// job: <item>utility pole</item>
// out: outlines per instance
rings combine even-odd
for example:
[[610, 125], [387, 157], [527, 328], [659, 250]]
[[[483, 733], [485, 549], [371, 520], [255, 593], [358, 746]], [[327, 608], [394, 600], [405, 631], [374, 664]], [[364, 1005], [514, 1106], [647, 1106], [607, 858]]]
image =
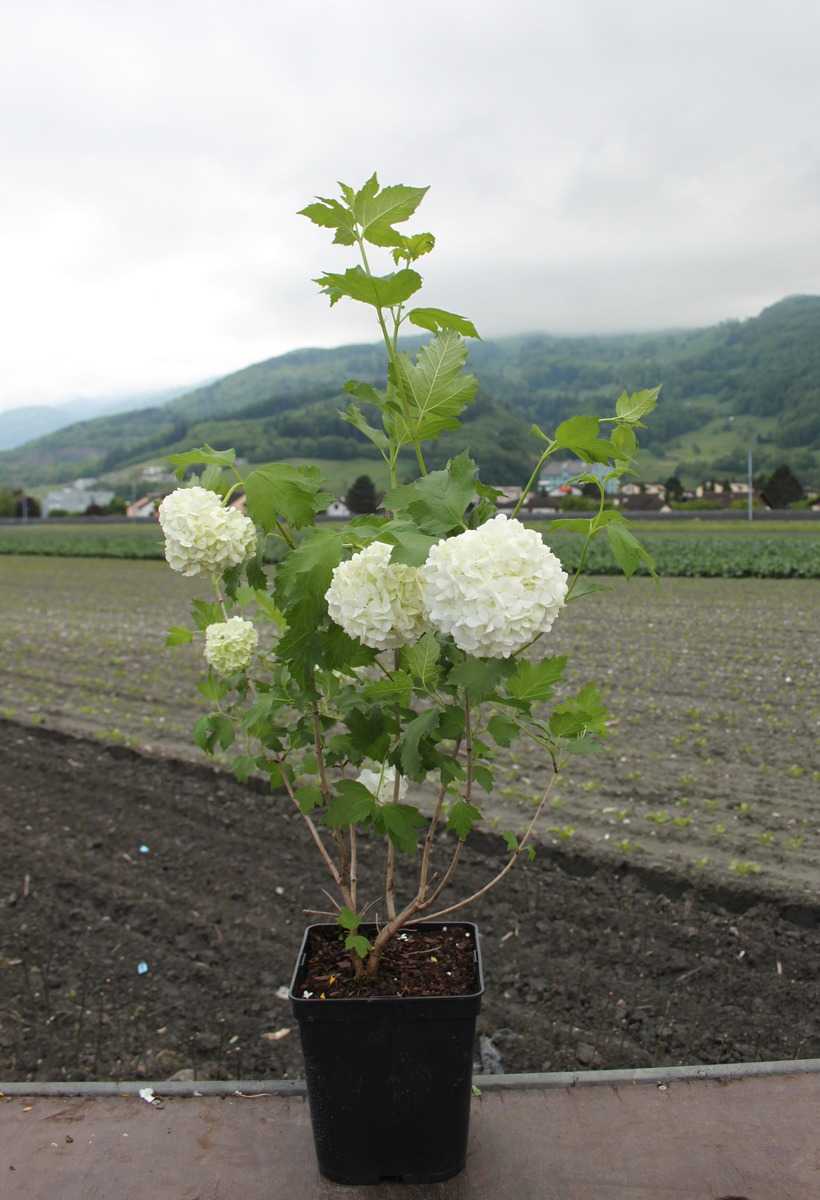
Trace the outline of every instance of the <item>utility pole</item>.
[[753, 521], [753, 486], [752, 463], [752, 450], [750, 445], [748, 452], [748, 520]]

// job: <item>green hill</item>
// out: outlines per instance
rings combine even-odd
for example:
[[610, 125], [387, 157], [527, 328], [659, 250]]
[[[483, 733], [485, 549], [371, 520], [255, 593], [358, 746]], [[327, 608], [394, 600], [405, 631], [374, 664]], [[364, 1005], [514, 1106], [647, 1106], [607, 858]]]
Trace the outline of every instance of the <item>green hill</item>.
[[[642, 463], [645, 478], [678, 473], [686, 479], [744, 471], [748, 446], [754, 442], [755, 470], [765, 470], [784, 460], [808, 483], [820, 482], [820, 296], [794, 296], [769, 307], [755, 318], [695, 330], [599, 337], [556, 337], [538, 333], [470, 344], [470, 365], [482, 384], [479, 395], [467, 413], [463, 429], [442, 438], [429, 458], [434, 466], [467, 443], [480, 462], [484, 478], [500, 483], [521, 480], [533, 458], [535, 449], [527, 431], [532, 420], [548, 426], [572, 413], [605, 408], [621, 390], [663, 384], [662, 399], [643, 440], [647, 448]], [[344, 381], [351, 377], [380, 384], [384, 353], [379, 345], [354, 345], [330, 350], [304, 349], [259, 363], [156, 407], [79, 423], [0, 455], [0, 484], [44, 484], [86, 475], [101, 476], [206, 441], [219, 447], [232, 446], [249, 461], [298, 458], [338, 462], [371, 458], [369, 443], [338, 417]]]

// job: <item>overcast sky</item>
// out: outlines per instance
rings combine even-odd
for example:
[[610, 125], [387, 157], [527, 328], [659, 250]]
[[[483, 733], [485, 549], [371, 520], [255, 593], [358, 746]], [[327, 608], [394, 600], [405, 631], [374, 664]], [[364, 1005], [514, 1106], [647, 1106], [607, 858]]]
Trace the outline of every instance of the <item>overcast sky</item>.
[[820, 291], [820, 3], [816, 0], [503, 0], [418, 0], [408, 5], [228, 0], [5, 0], [0, 10], [0, 407], [175, 385], [227, 372], [296, 347], [375, 339], [376, 330], [362, 307], [344, 300], [332, 310], [310, 280], [323, 269], [343, 270], [354, 258], [295, 212], [317, 194], [334, 194], [337, 178], [358, 186], [375, 167], [383, 183], [431, 184], [431, 191], [408, 230], [431, 229], [439, 244], [424, 266], [423, 302], [465, 313], [486, 337], [525, 330], [585, 332], [695, 325], [754, 314], [787, 293]]

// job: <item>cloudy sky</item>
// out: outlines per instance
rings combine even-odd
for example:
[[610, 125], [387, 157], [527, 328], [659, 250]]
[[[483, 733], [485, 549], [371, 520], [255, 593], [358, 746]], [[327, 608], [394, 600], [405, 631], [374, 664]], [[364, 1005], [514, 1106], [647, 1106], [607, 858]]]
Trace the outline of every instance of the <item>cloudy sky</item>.
[[820, 291], [820, 6], [816, 0], [524, 0], [417, 0], [407, 6], [275, 0], [99, 0], [6, 0], [0, 11], [0, 407], [183, 384], [226, 372], [296, 347], [375, 338], [372, 322], [349, 301], [330, 309], [310, 280], [323, 269], [342, 270], [352, 255], [295, 213], [316, 193], [333, 194], [337, 178], [358, 185], [376, 167], [383, 181], [433, 185], [412, 228], [433, 230], [439, 247], [425, 263], [424, 302], [468, 314], [485, 336], [528, 330], [586, 332], [692, 325], [751, 315], [788, 293]]

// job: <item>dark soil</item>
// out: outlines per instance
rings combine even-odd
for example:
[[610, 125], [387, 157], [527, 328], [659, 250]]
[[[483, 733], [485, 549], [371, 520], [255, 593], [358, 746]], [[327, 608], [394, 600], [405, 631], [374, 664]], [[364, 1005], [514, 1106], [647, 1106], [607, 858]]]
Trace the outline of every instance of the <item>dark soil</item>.
[[[306, 919], [302, 909], [326, 907], [321, 866], [299, 816], [288, 809], [287, 800], [205, 769], [0, 721], [0, 1080], [166, 1078], [186, 1067], [202, 1078], [298, 1077], [303, 1070], [295, 1024], [286, 995]], [[464, 915], [480, 925], [486, 982], [476, 1055], [484, 1070], [528, 1071], [820, 1057], [817, 1000], [820, 979], [819, 908], [756, 896], [751, 880], [726, 893], [697, 891], [685, 879], [545, 850]], [[464, 857], [457, 891], [467, 894], [483, 884], [504, 855], [502, 840], [480, 835]], [[366, 876], [381, 865], [381, 846], [361, 849], [361, 894], [371, 898]]]
[[[314, 1000], [384, 997], [425, 997], [466, 995], [478, 991], [473, 933], [463, 926], [408, 926], [384, 948], [376, 977], [355, 973], [353, 954], [344, 948], [345, 934], [337, 928], [313, 929], [309, 937], [304, 968], [298, 975], [297, 990], [305, 998]], [[364, 925], [359, 931], [373, 941], [376, 932], [375, 927]]]

